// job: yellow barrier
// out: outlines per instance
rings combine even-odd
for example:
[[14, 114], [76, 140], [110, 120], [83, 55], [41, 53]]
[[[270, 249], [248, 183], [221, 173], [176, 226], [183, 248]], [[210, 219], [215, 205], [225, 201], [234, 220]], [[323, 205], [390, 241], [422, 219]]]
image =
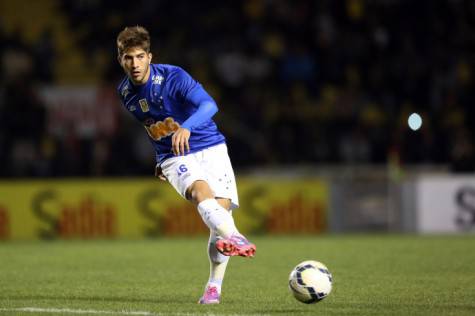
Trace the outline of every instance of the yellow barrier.
[[[166, 235], [186, 235], [207, 233], [207, 229], [191, 203], [185, 201], [167, 184], [154, 179], [106, 180], [91, 180], [7, 181], [0, 182], [0, 239], [9, 240], [19, 239], [124, 238], [139, 238]], [[318, 233], [326, 230], [326, 216], [328, 205], [328, 186], [322, 181], [261, 180], [249, 178], [238, 179], [241, 206], [234, 214], [239, 228], [246, 233]]]

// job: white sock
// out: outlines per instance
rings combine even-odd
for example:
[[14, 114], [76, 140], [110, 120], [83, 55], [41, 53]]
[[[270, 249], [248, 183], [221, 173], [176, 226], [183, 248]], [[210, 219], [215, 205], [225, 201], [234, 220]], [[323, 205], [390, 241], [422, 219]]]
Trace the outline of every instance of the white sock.
[[210, 263], [210, 273], [208, 282], [206, 287], [213, 286], [217, 288], [218, 293], [221, 293], [221, 288], [225, 273], [228, 262], [230, 257], [229, 256], [225, 256], [218, 252], [215, 246], [216, 241], [218, 236], [215, 231], [211, 231], [209, 240], [208, 245], [208, 255]]
[[[206, 287], [216, 287], [217, 291], [219, 294], [221, 293], [222, 283], [223, 280], [221, 279], [214, 279], [212, 280], [210, 279], [207, 284]], [[224, 264], [227, 265], [227, 263]]]
[[229, 211], [224, 208], [214, 199], [207, 199], [198, 204], [198, 211], [206, 225], [211, 229], [209, 230], [215, 231], [221, 237], [228, 238], [232, 235], [238, 232], [233, 219]]

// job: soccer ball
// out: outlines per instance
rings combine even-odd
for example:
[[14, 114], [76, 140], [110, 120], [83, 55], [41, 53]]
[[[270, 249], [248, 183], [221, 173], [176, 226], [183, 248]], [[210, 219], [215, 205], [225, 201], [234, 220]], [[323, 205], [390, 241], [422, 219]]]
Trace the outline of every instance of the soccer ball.
[[289, 289], [295, 298], [301, 302], [308, 304], [319, 302], [330, 294], [332, 287], [332, 275], [324, 264], [316, 261], [304, 261], [297, 265], [291, 272], [289, 278]]

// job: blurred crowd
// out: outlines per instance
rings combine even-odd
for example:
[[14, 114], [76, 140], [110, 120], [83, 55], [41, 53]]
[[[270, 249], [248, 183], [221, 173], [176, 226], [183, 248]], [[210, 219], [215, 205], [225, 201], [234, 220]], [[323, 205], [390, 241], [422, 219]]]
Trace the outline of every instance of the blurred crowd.
[[[468, 0], [425, 1], [381, 0], [310, 0], [183, 1], [144, 1], [81, 0], [63, 2], [59, 8], [68, 21], [67, 27], [77, 36], [77, 48], [87, 56], [106, 56], [106, 66], [102, 68], [95, 88], [115, 110], [107, 114], [116, 121], [106, 132], [97, 129], [80, 133], [63, 128], [60, 133], [53, 128], [57, 124], [49, 113], [40, 89], [62, 84], [55, 71], [56, 48], [50, 30], [45, 30], [40, 40], [33, 44], [23, 42], [21, 34], [0, 32], [0, 160], [2, 177], [144, 175], [153, 172], [154, 156], [143, 128], [125, 113], [115, 95], [115, 88], [123, 74], [116, 60], [115, 36], [124, 26], [141, 24], [151, 32], [154, 62], [180, 65], [201, 82], [221, 107], [215, 119], [227, 138], [231, 157], [237, 169], [252, 166], [276, 166], [332, 164], [446, 164], [455, 172], [475, 172], [474, 121], [475, 2]], [[413, 112], [419, 113], [423, 120], [422, 128], [415, 132], [407, 127], [407, 118]], [[100, 121], [102, 107], [97, 106]]]

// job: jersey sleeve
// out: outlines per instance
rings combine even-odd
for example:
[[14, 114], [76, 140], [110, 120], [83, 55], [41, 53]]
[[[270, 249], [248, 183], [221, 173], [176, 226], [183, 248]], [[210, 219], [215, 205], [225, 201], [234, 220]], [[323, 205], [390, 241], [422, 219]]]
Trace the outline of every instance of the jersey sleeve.
[[181, 68], [177, 67], [177, 69], [174, 73], [172, 83], [170, 90], [170, 94], [177, 100], [188, 103], [193, 106], [196, 110], [182, 125], [182, 127], [192, 130], [212, 118], [213, 115], [218, 111], [218, 107], [213, 99], [196, 80], [195, 80], [185, 71]]
[[212, 118], [212, 117], [218, 110], [216, 102], [205, 101], [200, 103], [198, 108], [196, 112], [191, 115], [182, 125], [183, 128], [187, 128], [191, 131], [205, 122]]

